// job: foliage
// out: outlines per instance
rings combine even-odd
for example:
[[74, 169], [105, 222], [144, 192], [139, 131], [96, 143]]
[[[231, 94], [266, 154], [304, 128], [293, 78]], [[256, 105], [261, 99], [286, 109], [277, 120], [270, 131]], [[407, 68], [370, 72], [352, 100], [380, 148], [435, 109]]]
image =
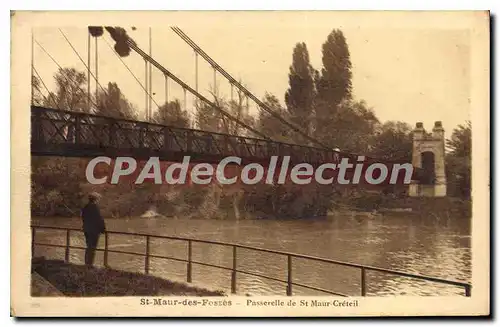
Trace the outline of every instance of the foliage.
[[[292, 122], [303, 131], [309, 134], [310, 128], [310, 121], [313, 110], [313, 105], [315, 94], [314, 77], [313, 79], [314, 71], [309, 60], [309, 55], [306, 44], [302, 42], [303, 43], [297, 43], [293, 51], [293, 59], [289, 74], [289, 88], [285, 95], [285, 102]], [[295, 142], [303, 143], [306, 141], [296, 136]]]
[[446, 156], [446, 170], [448, 189], [448, 194], [468, 199], [471, 195], [471, 168], [472, 164], [471, 153], [471, 124], [469, 120], [464, 125], [460, 125], [452, 131], [451, 138], [446, 141], [446, 143], [450, 151]]
[[212, 132], [219, 132], [222, 124], [223, 118], [219, 111], [214, 108], [206, 103], [201, 101], [197, 101], [196, 106], [196, 112], [195, 121], [196, 119], [197, 128], [205, 131]]
[[324, 143], [343, 149], [349, 149], [341, 142], [332, 140], [332, 131], [338, 131], [339, 128], [346, 128], [338, 118], [340, 114], [345, 114], [345, 104], [350, 103], [351, 97], [351, 80], [352, 76], [351, 69], [350, 55], [344, 35], [340, 30], [333, 30], [328, 36], [326, 41], [322, 47], [322, 59], [323, 67], [320, 73], [315, 73], [315, 81], [317, 92], [317, 96], [315, 102], [315, 136]]
[[74, 68], [60, 68], [54, 76], [56, 87], [55, 92], [50, 92], [44, 102], [44, 106], [48, 107], [73, 111], [88, 112], [89, 106], [86, 84], [86, 74], [77, 70]]
[[166, 103], [159, 107], [157, 111], [153, 115], [153, 121], [159, 124], [176, 127], [183, 128], [189, 128], [190, 122], [189, 115], [187, 111], [182, 109], [179, 99], [168, 103]]
[[335, 29], [328, 35], [326, 42], [322, 45], [322, 59], [323, 67], [321, 71], [321, 75], [316, 79], [316, 85], [319, 101], [326, 102], [333, 104], [339, 104], [342, 100], [349, 99], [351, 95], [352, 82], [351, 81], [352, 76], [351, 67], [350, 55], [347, 43], [342, 31]]
[[460, 125], [456, 128], [453, 131], [450, 139], [446, 140], [446, 145], [450, 150], [452, 155], [456, 157], [471, 157], [471, 122], [467, 121], [464, 125]]
[[[274, 140], [279, 141], [288, 142], [290, 137], [291, 130], [277, 119], [267, 112], [263, 110], [259, 110], [259, 116], [257, 122], [257, 129], [264, 134], [268, 136]], [[264, 98], [263, 103], [276, 113], [285, 119], [289, 118], [288, 117], [288, 112], [282, 108], [277, 97], [271, 94], [266, 93]]]
[[216, 108], [210, 105], [200, 101], [196, 105], [196, 116], [197, 128], [203, 130], [213, 132], [223, 133], [242, 136], [252, 136], [249, 131], [239, 124], [234, 121], [227, 119], [217, 108], [221, 109], [228, 113], [240, 121], [249, 126], [255, 126], [255, 120], [253, 116], [249, 114], [247, 103], [245, 96], [241, 91], [237, 90], [235, 99], [227, 101], [223, 97], [219, 96], [215, 90], [212, 94], [214, 103]]
[[32, 76], [32, 86], [33, 90], [32, 99], [32, 104], [36, 106], [43, 106], [44, 102], [44, 95], [41, 89], [41, 82], [39, 78], [35, 76]]
[[101, 89], [96, 96], [97, 101], [98, 105], [97, 104], [96, 114], [106, 116], [117, 118], [128, 119], [134, 120], [137, 119], [137, 110], [133, 106], [131, 102], [127, 100], [116, 83], [112, 82], [109, 82], [106, 90]]
[[[379, 122], [372, 109], [363, 101], [346, 100], [341, 102], [331, 114], [326, 117], [321, 118], [321, 122], [317, 121], [318, 128], [328, 126], [328, 128], [322, 130], [320, 140], [332, 148], [339, 148], [344, 151], [361, 154], [365, 154], [369, 152], [372, 146], [373, 141], [372, 137]], [[318, 130], [317, 136], [320, 135]]]
[[412, 153], [413, 141], [412, 130], [410, 125], [406, 123], [398, 121], [388, 121], [381, 125], [378, 132], [374, 135], [373, 140], [372, 149], [370, 152], [371, 156], [380, 159], [391, 161], [411, 162], [412, 158]]
[[[247, 125], [253, 127], [255, 124], [255, 120], [253, 116], [249, 114], [248, 100], [242, 92], [239, 89], [236, 93], [236, 99], [230, 100], [226, 105], [224, 101], [216, 101], [224, 108], [233, 116]], [[224, 132], [232, 135], [251, 136], [251, 132], [246, 129], [239, 124], [234, 121], [230, 120], [225, 120], [223, 125], [224, 129]]]
[[32, 157], [31, 168], [32, 173], [31, 178], [31, 193], [32, 205], [31, 210], [36, 215], [48, 216], [59, 215], [65, 216], [78, 214], [81, 202], [83, 196], [80, 184], [84, 175], [85, 159], [51, 157]]

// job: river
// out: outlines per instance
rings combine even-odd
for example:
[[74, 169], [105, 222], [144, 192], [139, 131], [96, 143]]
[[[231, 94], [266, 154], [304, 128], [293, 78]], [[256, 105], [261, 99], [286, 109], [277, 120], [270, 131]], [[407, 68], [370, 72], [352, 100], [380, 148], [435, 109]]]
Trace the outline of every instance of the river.
[[[105, 219], [108, 230], [194, 238], [199, 239], [235, 243], [269, 249], [291, 252], [448, 279], [470, 282], [471, 274], [470, 226], [468, 221], [445, 221], [423, 220], [415, 215], [399, 213], [371, 217], [351, 214], [330, 219], [281, 221], [272, 220], [198, 220], [163, 218], [145, 218]], [[360, 295], [360, 269], [316, 262], [303, 259], [293, 259], [293, 281], [299, 283], [350, 295]], [[463, 288], [374, 272], [367, 272], [367, 295], [454, 295], [463, 294]], [[287, 280], [287, 257], [243, 249], [238, 249], [238, 270], [243, 270]], [[237, 273], [237, 294], [265, 295], [286, 294], [286, 284], [264, 278]], [[228, 267], [232, 266], [232, 249], [220, 246], [194, 243], [192, 252], [193, 260]], [[230, 291], [231, 275], [230, 271], [193, 264], [193, 281], [226, 291]], [[180, 280], [186, 278], [186, 264], [178, 261], [151, 258], [150, 271], [153, 275]], [[181, 241], [171, 241], [152, 239], [150, 248], [153, 254], [170, 256], [183, 259], [187, 258], [187, 245]], [[108, 263], [114, 268], [138, 272], [144, 270], [144, 257], [121, 254], [110, 254]], [[110, 249], [137, 252], [145, 252], [144, 238], [113, 235], [109, 237]], [[81, 227], [79, 218], [36, 218], [32, 219], [34, 224], [63, 227]], [[61, 231], [39, 231], [36, 238], [37, 242], [65, 243], [65, 233]], [[37, 246], [35, 254], [55, 258], [64, 258], [64, 249]], [[321, 292], [293, 286], [293, 295], [328, 295]], [[83, 263], [83, 250], [70, 250], [70, 260], [74, 263]], [[84, 246], [83, 234], [73, 232], [71, 244]], [[102, 266], [103, 254], [98, 252], [95, 263]], [[99, 244], [103, 247], [103, 236]]]

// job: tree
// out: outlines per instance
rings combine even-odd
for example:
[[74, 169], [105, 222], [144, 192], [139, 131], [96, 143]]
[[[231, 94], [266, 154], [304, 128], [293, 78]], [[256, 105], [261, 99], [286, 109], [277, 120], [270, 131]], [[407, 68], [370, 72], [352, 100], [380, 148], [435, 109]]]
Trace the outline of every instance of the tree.
[[73, 111], [77, 111], [84, 112], [88, 111], [88, 97], [86, 85], [86, 73], [78, 71], [74, 68], [60, 68], [54, 75], [56, 86], [55, 92], [50, 92], [43, 104], [47, 107]]
[[374, 158], [393, 161], [411, 162], [412, 158], [413, 145], [412, 134], [412, 129], [410, 125], [404, 122], [396, 121], [387, 121], [380, 127], [380, 131], [374, 135], [373, 140], [372, 149], [370, 153]]
[[205, 131], [212, 132], [220, 132], [221, 124], [222, 120], [220, 112], [216, 110], [213, 106], [201, 101], [197, 101], [195, 106], [196, 108], [196, 114], [195, 118], [197, 126], [197, 128]]
[[[277, 141], [288, 142], [290, 141], [290, 129], [277, 119], [267, 112], [263, 110], [259, 110], [259, 117], [257, 123], [257, 129], [265, 135], [266, 135]], [[286, 119], [288, 115], [287, 111], [282, 108], [277, 97], [266, 92], [263, 102], [266, 105], [277, 114]]]
[[460, 125], [454, 129], [450, 139], [446, 140], [446, 144], [450, 151], [446, 156], [446, 170], [448, 189], [448, 193], [453, 196], [457, 196], [468, 199], [471, 195], [471, 168], [472, 164], [471, 159], [471, 124], [469, 120], [464, 125]]
[[[223, 99], [218, 99], [216, 103], [240, 121], [251, 127], [255, 126], [255, 118], [249, 113], [248, 100], [242, 91], [238, 89], [236, 93], [236, 99], [231, 100], [226, 103]], [[256, 136], [253, 133], [244, 128], [242, 125], [233, 120], [226, 119], [222, 122], [226, 133], [233, 135], [248, 136]]]
[[329, 132], [338, 128], [334, 119], [335, 114], [339, 110], [342, 103], [351, 99], [351, 89], [352, 85], [351, 80], [352, 76], [349, 50], [343, 33], [339, 30], [333, 30], [329, 35], [322, 47], [322, 59], [323, 67], [320, 74], [315, 73], [315, 82], [317, 91], [317, 95], [315, 103], [315, 119], [316, 127], [315, 134], [318, 139], [328, 144], [331, 136]]
[[350, 55], [346, 40], [341, 30], [334, 29], [328, 36], [326, 41], [322, 47], [322, 59], [323, 67], [321, 71], [321, 76], [317, 75], [316, 86], [319, 100], [335, 105], [339, 104], [343, 100], [350, 98], [352, 85], [351, 80], [352, 76], [351, 67]]
[[[313, 109], [313, 104], [315, 96], [314, 75], [314, 70], [310, 64], [309, 55], [306, 44], [302, 42], [303, 43], [297, 43], [293, 51], [293, 59], [289, 74], [289, 88], [285, 95], [285, 102], [292, 122], [308, 135], [311, 128], [310, 124], [311, 116]], [[296, 135], [295, 141], [301, 143], [305, 143], [306, 141]]]
[[137, 119], [137, 112], [131, 103], [126, 98], [121, 91], [117, 84], [113, 82], [109, 82], [106, 91], [102, 89], [98, 91], [97, 101], [98, 103], [97, 107], [96, 114], [101, 115], [118, 118], [130, 119], [133, 120]]
[[450, 150], [451, 154], [457, 157], [471, 157], [471, 121], [466, 121], [465, 125], [460, 125], [454, 129], [452, 135], [450, 139], [446, 140], [446, 145]]
[[55, 215], [71, 216], [78, 212], [81, 203], [82, 195], [82, 176], [85, 176], [86, 159], [76, 158], [54, 157], [39, 157], [33, 156], [31, 162], [31, 209], [34, 215], [54, 216]]
[[43, 106], [44, 102], [44, 98], [43, 93], [41, 90], [41, 83], [40, 79], [35, 76], [32, 76], [32, 84], [33, 92], [32, 105], [39, 106]]
[[177, 100], [166, 103], [159, 107], [157, 111], [153, 114], [153, 121], [159, 124], [176, 127], [183, 128], [188, 128], [190, 125], [190, 121], [188, 112], [186, 110], [182, 110], [181, 106], [180, 101], [176, 99]]
[[237, 90], [235, 100], [226, 101], [223, 97], [219, 96], [216, 90], [212, 92], [214, 106], [208, 104], [200, 101], [196, 105], [196, 121], [199, 129], [212, 132], [216, 132], [242, 136], [252, 136], [249, 131], [245, 129], [242, 125], [232, 120], [225, 116], [217, 109], [221, 109], [245, 124], [249, 126], [255, 126], [255, 120], [253, 116], [249, 114], [248, 107], [245, 101], [245, 96], [242, 91]]
[[361, 154], [365, 154], [371, 150], [373, 137], [376, 127], [379, 122], [372, 109], [363, 101], [344, 100], [337, 106], [336, 111], [331, 114], [328, 118], [328, 127], [322, 135], [323, 142], [333, 148], [336, 147], [348, 152]]

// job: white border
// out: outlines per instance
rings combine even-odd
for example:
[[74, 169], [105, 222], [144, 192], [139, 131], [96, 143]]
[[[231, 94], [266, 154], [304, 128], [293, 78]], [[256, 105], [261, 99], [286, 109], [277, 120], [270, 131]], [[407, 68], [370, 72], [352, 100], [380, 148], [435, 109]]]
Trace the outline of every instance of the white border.
[[[332, 1], [322, 1], [310, 0], [306, 2], [292, 1], [287, 2], [263, 0], [246, 1], [222, 0], [215, 3], [211, 3], [201, 0], [185, 0], [180, 3], [171, 3], [167, 5], [162, 1], [140, 1], [120, 0], [103, 2], [95, 0], [63, 2], [56, 0], [30, 0], [12, 2], [16, 10], [58, 10], [62, 9], [69, 10], [89, 9], [94, 10], [112, 9], [129, 10], [146, 10], [150, 9], [163, 10], [207, 10], [224, 9], [241, 10], [248, 9], [279, 10], [306, 9], [323, 10], [327, 9], [346, 10], [367, 9], [376, 10], [390, 9], [417, 10], [469, 10], [473, 9], [478, 10], [491, 9], [493, 14], [497, 13], [498, 1], [483, 1], [479, 0], [473, 1], [420, 1], [412, 3], [403, 3], [397, 0], [363, 1], [358, 0], [344, 1], [332, 5]], [[2, 153], [10, 152], [10, 104], [9, 95], [0, 98], [3, 103], [0, 122], [4, 125], [0, 129], [0, 141]], [[2, 26], [0, 33], [2, 34], [4, 59], [0, 61], [3, 66], [2, 72], [10, 71], [10, 21], [6, 13], [8, 8], [4, 8], [7, 3], [6, 1], [1, 3], [3, 15], [1, 20]], [[4, 160], [1, 164], [2, 180], [2, 195], [0, 199], [2, 208], [8, 208], [10, 217], [10, 161]], [[11, 271], [3, 268], [1, 272], [4, 283], [2, 301], [1, 307], [5, 310], [10, 304], [10, 280], [7, 275]], [[3, 235], [2, 239], [3, 245], [2, 250], [4, 259], [10, 256], [10, 236], [9, 219], [5, 218], [8, 225], [2, 229]], [[4, 84], [3, 89], [10, 88], [10, 76], [4, 73], [0, 78]], [[90, 321], [83, 325], [102, 326], [104, 322]], [[6, 320], [7, 315], [4, 310], [2, 317], [2, 323], [13, 323], [12, 319]], [[492, 93], [499, 94], [498, 86], [494, 85]], [[421, 322], [427, 325], [436, 323], [427, 320]], [[144, 322], [138, 321], [128, 323], [140, 325]], [[334, 324], [345, 324], [345, 321], [335, 321]], [[386, 324], [385, 320], [374, 324]], [[121, 321], [110, 323], [118, 325]], [[494, 200], [498, 204], [498, 197]], [[232, 324], [236, 321], [227, 321]], [[495, 120], [497, 124], [498, 113]], [[15, 142], [15, 136], [11, 139]]]

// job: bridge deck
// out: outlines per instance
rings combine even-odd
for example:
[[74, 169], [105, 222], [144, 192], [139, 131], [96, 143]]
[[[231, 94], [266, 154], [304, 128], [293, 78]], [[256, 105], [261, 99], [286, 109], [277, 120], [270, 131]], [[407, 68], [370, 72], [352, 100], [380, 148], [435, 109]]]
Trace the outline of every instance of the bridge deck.
[[[272, 156], [284, 157], [290, 155], [290, 162], [294, 164], [306, 162], [314, 166], [318, 166], [324, 163], [338, 162], [343, 158], [349, 158], [352, 163], [356, 162], [357, 156], [328, 149], [297, 145], [272, 141], [261, 139], [166, 126], [147, 122], [126, 120], [77, 112], [31, 106], [31, 151], [32, 155], [45, 156], [87, 157], [104, 156], [112, 157], [127, 156], [146, 160], [153, 155], [165, 161], [182, 161], [184, 156], [191, 156], [191, 162], [199, 162], [216, 163], [228, 156], [236, 156], [242, 158], [242, 164], [254, 162], [267, 165]], [[413, 179], [418, 180], [421, 176], [421, 172], [417, 168], [414, 172]], [[365, 164], [380, 162], [374, 159], [367, 158]], [[388, 166], [395, 164], [385, 162]]]

